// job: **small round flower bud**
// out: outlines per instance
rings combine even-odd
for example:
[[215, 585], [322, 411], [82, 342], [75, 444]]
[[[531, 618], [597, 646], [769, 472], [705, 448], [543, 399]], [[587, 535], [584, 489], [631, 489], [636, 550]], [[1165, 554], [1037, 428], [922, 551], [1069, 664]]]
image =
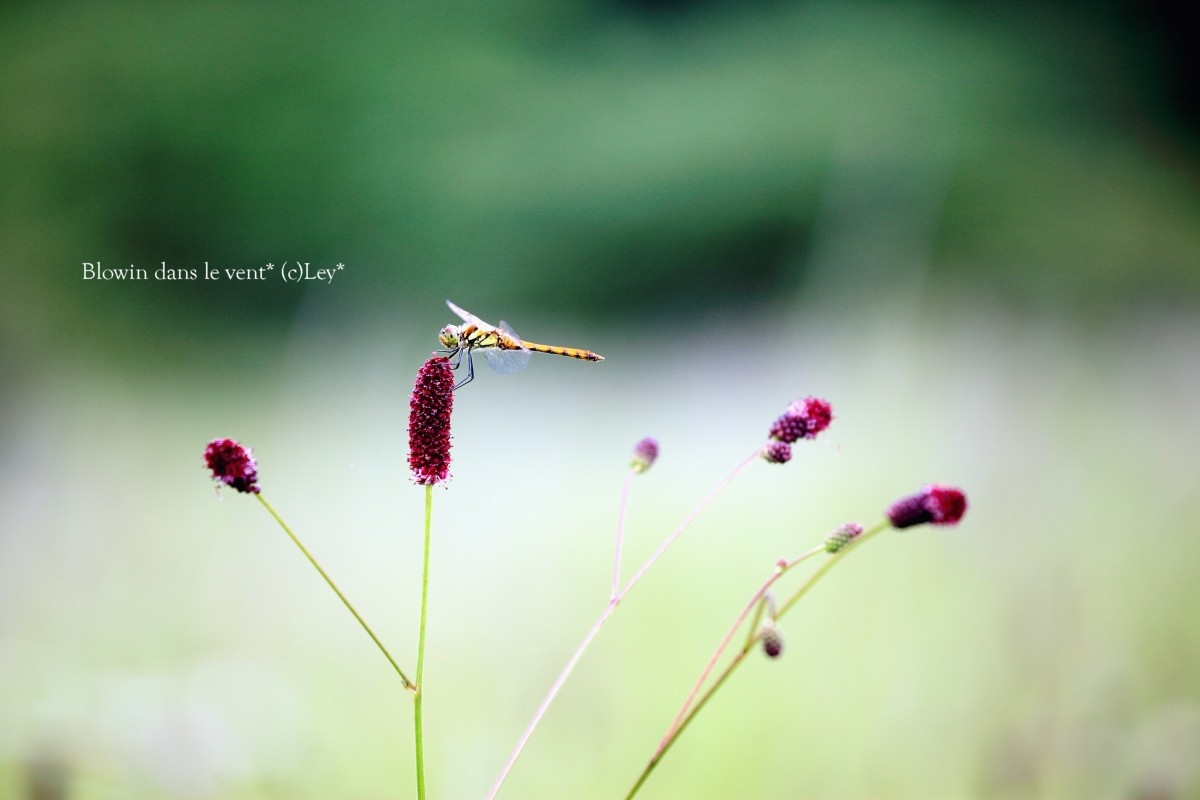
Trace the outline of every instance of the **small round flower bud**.
[[792, 449], [790, 444], [780, 441], [769, 441], [764, 447], [761, 454], [763, 459], [769, 463], [781, 464], [786, 463], [792, 458]]
[[638, 442], [634, 448], [631, 466], [636, 472], [641, 473], [647, 471], [653, 464], [657, 458], [659, 453], [659, 446], [657, 440], [651, 437], [645, 437]]
[[967, 508], [967, 499], [960, 488], [934, 484], [929, 484], [919, 493], [896, 501], [887, 511], [887, 516], [893, 527], [900, 529], [927, 523], [939, 525], [953, 525], [960, 521]]
[[760, 636], [763, 652], [769, 657], [773, 659], [778, 658], [781, 654], [783, 650], [783, 640], [777, 628], [774, 624], [764, 624], [760, 630]]
[[243, 493], [259, 493], [260, 489], [257, 485], [257, 467], [250, 448], [244, 446], [234, 440], [225, 438], [212, 440], [205, 448], [204, 457], [206, 466], [212, 473], [213, 479]]
[[863, 530], [862, 526], [855, 522], [847, 522], [837, 528], [826, 537], [825, 544], [825, 548], [828, 553], [835, 553], [841, 550], [856, 538], [862, 534]]
[[769, 436], [773, 439], [790, 444], [802, 438], [813, 439], [830, 425], [833, 418], [831, 406], [827, 401], [814, 397], [807, 397], [790, 404], [783, 415], [776, 419], [769, 430]]
[[451, 438], [450, 425], [453, 401], [454, 376], [448, 358], [432, 355], [418, 372], [410, 399], [409, 439], [410, 444], [409, 463], [414, 479], [418, 484], [431, 485], [446, 480], [449, 474]]

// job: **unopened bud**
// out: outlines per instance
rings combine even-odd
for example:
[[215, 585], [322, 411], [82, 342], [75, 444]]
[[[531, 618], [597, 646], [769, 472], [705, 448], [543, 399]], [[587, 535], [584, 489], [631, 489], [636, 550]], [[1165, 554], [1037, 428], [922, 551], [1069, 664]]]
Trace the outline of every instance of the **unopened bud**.
[[781, 654], [783, 650], [783, 640], [776, 626], [772, 623], [767, 623], [762, 626], [760, 630], [760, 636], [763, 652], [769, 657], [773, 659], [778, 658]]
[[653, 464], [657, 458], [659, 453], [659, 446], [657, 440], [651, 437], [645, 437], [638, 442], [634, 448], [631, 466], [637, 473], [642, 473], [648, 470]]
[[832, 554], [838, 552], [844, 548], [855, 539], [862, 534], [863, 530], [862, 526], [855, 522], [847, 522], [840, 526], [828, 535], [825, 540], [825, 547], [826, 551]]

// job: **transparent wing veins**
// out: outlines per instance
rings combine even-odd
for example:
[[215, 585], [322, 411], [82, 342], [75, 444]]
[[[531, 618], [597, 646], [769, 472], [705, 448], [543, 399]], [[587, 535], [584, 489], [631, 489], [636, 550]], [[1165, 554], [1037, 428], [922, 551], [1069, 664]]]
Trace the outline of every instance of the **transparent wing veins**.
[[489, 366], [498, 374], [510, 374], [518, 372], [526, 368], [531, 358], [531, 352], [526, 349], [502, 349], [491, 347], [479, 350], [486, 356]]

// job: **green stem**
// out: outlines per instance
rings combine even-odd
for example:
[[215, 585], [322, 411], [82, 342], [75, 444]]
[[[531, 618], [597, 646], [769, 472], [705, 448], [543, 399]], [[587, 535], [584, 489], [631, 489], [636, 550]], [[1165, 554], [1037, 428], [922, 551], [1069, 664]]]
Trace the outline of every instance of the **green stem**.
[[759, 626], [765, 611], [768, 601], [767, 595], [760, 596], [755, 612], [747, 631], [747, 637], [743, 647], [748, 649], [758, 640]]
[[744, 646], [706, 692], [698, 699], [690, 711], [679, 724], [670, 736], [661, 743], [658, 750], [644, 768], [634, 785], [626, 796], [625, 800], [631, 800], [637, 793], [651, 773], [699, 712], [736, 668], [746, 657], [753, 645], [752, 643]]
[[425, 649], [431, 530], [432, 498], [433, 484], [427, 484], [425, 497], [424, 536], [421, 587], [420, 615], [416, 675], [417, 690], [414, 694], [414, 717], [417, 794], [418, 800], [424, 800], [426, 793], [425, 787], [422, 707], [424, 691], [423, 686], [424, 653]]
[[882, 521], [851, 542], [819, 567], [809, 578], [780, 608], [777, 614], [777, 620], [782, 618], [814, 585], [850, 552], [854, 550], [882, 531], [890, 528], [890, 522]]
[[[658, 764], [698, 713], [744, 660], [752, 648], [756, 639], [747, 641], [713, 683], [695, 702], [690, 711], [674, 727], [659, 745], [658, 749], [643, 769], [624, 800], [630, 800], [636, 795]], [[815, 571], [780, 608], [775, 619], [780, 619], [822, 578], [851, 551], [873, 536], [890, 527], [886, 521], [876, 525], [830, 558]]]
[[310, 552], [261, 493], [255, 493], [256, 497], [300, 550], [362, 627], [395, 670], [401, 679], [406, 690], [416, 693], [416, 686], [407, 676], [375, 633]]
[[767, 594], [771, 586], [789, 571], [804, 561], [825, 551], [824, 545], [820, 545], [789, 562], [781, 562], [754, 594], [743, 610], [735, 619], [692, 688], [664, 737], [660, 749], [675, 733], [708, 678], [740, 628], [752, 611], [756, 611], [743, 650], [748, 650], [758, 639], [758, 628], [764, 608], [767, 602]]

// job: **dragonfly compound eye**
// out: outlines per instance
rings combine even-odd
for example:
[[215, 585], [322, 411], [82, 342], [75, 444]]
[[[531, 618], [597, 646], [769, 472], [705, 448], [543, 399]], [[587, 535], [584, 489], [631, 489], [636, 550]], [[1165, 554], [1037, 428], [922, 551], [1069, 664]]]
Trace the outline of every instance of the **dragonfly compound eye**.
[[446, 325], [439, 333], [439, 340], [443, 347], [450, 349], [456, 348], [459, 344], [459, 337], [457, 327], [453, 325]]

